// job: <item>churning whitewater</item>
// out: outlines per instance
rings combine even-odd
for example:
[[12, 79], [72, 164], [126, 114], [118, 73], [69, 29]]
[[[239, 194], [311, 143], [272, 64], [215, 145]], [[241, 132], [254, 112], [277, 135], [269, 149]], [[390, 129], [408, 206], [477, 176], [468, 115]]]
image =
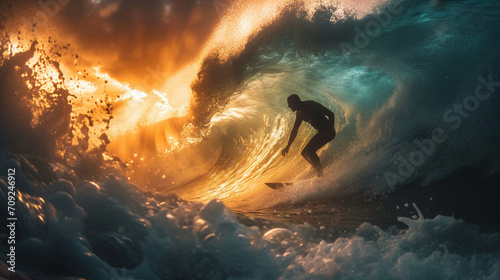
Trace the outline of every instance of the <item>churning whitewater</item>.
[[[391, 1], [190, 1], [181, 0], [125, 1], [7, 1], [0, 3], [1, 52], [0, 63], [0, 218], [5, 225], [0, 230], [0, 279], [371, 279], [500, 279], [500, 239], [497, 201], [500, 178], [500, 98], [500, 2], [492, 0], [436, 1], [395, 0]], [[325, 169], [320, 179], [300, 154], [315, 130], [303, 124], [286, 158], [281, 156], [296, 117], [285, 101], [292, 94], [321, 103], [335, 113], [336, 138], [318, 152]], [[294, 182], [279, 191], [267, 187], [264, 182]]]

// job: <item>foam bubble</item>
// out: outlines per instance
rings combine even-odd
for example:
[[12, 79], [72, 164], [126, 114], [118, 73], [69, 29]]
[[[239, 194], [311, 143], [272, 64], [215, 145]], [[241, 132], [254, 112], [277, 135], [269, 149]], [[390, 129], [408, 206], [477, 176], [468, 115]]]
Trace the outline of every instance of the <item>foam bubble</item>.
[[[133, 277], [137, 279], [225, 279], [229, 278], [246, 279], [472, 279], [497, 279], [500, 271], [500, 235], [496, 233], [481, 233], [478, 227], [452, 217], [438, 216], [433, 219], [425, 219], [417, 207], [419, 219], [399, 218], [408, 228], [396, 233], [383, 230], [377, 226], [364, 222], [353, 232], [331, 242], [322, 239], [310, 225], [273, 227], [274, 221], [269, 221], [270, 229], [266, 230], [242, 225], [233, 213], [221, 201], [213, 200], [206, 204], [185, 201], [175, 195], [161, 196], [155, 198], [139, 196], [131, 199], [138, 188], [128, 183], [115, 178], [99, 183], [87, 181], [76, 182], [77, 189], [75, 198], [66, 192], [45, 193], [43, 197], [33, 197], [20, 192], [19, 208], [25, 216], [20, 222], [22, 228], [41, 226], [47, 234], [29, 230], [18, 242], [19, 259], [29, 276], [34, 271], [45, 275], [102, 279], [111, 279], [117, 275]], [[35, 216], [41, 216], [46, 218], [36, 221]], [[115, 191], [122, 185], [122, 192]], [[27, 209], [39, 209], [32, 213]], [[61, 182], [68, 187], [70, 182]], [[147, 210], [141, 208], [147, 204]]]

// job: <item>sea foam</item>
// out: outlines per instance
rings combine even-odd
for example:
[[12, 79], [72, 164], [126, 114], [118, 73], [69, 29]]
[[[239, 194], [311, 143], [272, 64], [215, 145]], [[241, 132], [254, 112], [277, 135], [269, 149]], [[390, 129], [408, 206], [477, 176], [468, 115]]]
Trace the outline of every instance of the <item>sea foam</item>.
[[[376, 225], [364, 222], [353, 232], [332, 242], [324, 241], [310, 225], [272, 226], [274, 221], [269, 221], [271, 229], [244, 226], [223, 202], [215, 199], [205, 204], [183, 200], [174, 194], [157, 196], [147, 195], [121, 177], [110, 176], [101, 182], [82, 181], [72, 182], [62, 179], [45, 186], [35, 182], [26, 190], [19, 186], [17, 198], [21, 232], [16, 243], [20, 270], [31, 277], [71, 276], [92, 279], [195, 279], [498, 279], [500, 275], [500, 235], [496, 233], [481, 233], [478, 226], [467, 224], [458, 218], [442, 216], [426, 220], [419, 211], [419, 219], [399, 218], [409, 228], [396, 232], [384, 231]], [[11, 159], [1, 165], [15, 163], [19, 176], [25, 176], [18, 162]], [[3, 176], [1, 182], [2, 196], [6, 196], [7, 189], [6, 180]], [[37, 195], [29, 194], [34, 189], [40, 190]], [[2, 244], [2, 251], [6, 251], [6, 245]]]

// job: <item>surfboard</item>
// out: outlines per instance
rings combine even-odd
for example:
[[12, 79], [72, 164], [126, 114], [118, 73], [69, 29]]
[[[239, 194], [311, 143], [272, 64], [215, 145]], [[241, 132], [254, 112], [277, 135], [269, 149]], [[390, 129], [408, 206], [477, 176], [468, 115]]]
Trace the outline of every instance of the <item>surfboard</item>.
[[293, 183], [266, 183], [264, 184], [273, 189], [279, 189], [284, 188], [284, 187], [293, 185]]

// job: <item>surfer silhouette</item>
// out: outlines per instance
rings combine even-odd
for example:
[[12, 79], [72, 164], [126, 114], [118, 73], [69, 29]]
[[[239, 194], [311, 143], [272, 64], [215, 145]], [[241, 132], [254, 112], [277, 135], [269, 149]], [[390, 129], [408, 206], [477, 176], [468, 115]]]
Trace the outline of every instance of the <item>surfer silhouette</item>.
[[334, 128], [334, 113], [319, 103], [311, 100], [302, 101], [298, 95], [292, 94], [287, 98], [288, 106], [292, 111], [296, 112], [296, 119], [290, 135], [289, 142], [282, 152], [283, 157], [287, 154], [291, 145], [297, 136], [298, 130], [303, 121], [308, 123], [319, 132], [311, 138], [300, 154], [313, 166], [319, 177], [323, 175], [323, 169], [321, 165], [319, 157], [316, 153], [319, 149], [334, 139], [336, 135], [336, 132]]

